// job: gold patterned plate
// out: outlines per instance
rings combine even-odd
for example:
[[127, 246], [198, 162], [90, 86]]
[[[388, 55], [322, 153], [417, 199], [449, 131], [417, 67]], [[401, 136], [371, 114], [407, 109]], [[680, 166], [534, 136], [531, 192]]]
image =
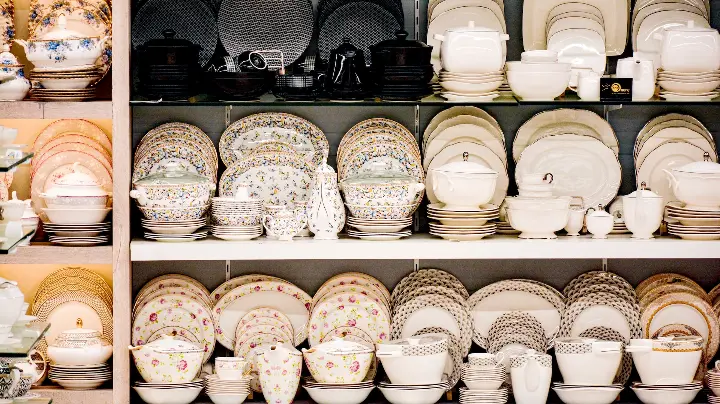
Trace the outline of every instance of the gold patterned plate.
[[112, 153], [112, 144], [110, 138], [101, 128], [89, 121], [81, 119], [63, 119], [54, 122], [47, 126], [37, 137], [33, 145], [33, 151], [38, 151], [47, 143], [58, 137], [68, 134], [78, 135], [92, 140], [101, 145], [108, 153]]
[[35, 294], [34, 302], [42, 302], [48, 299], [58, 290], [85, 290], [93, 293], [104, 300], [108, 306], [112, 306], [113, 302], [113, 298], [112, 289], [102, 277], [94, 272], [82, 267], [65, 267], [50, 274], [42, 280]]
[[680, 284], [696, 290], [700, 294], [705, 293], [704, 289], [692, 279], [686, 276], [674, 273], [663, 273], [651, 276], [640, 283], [635, 289], [638, 296], [641, 300], [651, 289], [667, 284], [673, 284], [675, 285]]
[[209, 158], [216, 171], [218, 167], [218, 154], [212, 141], [205, 132], [196, 126], [180, 122], [171, 122], [154, 128], [144, 135], [137, 147], [134, 159], [134, 164], [136, 164], [150, 151], [158, 145], [162, 145], [166, 141], [171, 139], [195, 144], [201, 151], [205, 157]]

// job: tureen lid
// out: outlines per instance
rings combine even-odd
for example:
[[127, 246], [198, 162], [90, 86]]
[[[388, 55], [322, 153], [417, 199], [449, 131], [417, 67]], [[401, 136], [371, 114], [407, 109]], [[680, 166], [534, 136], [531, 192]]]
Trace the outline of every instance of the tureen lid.
[[78, 170], [79, 164], [75, 163], [73, 166], [73, 171], [65, 175], [56, 182], [55, 186], [49, 189], [46, 195], [55, 196], [106, 196], [108, 194], [97, 182], [93, 177]]
[[203, 352], [203, 350], [193, 343], [174, 338], [172, 335], [163, 335], [163, 337], [140, 347], [145, 348], [150, 348], [155, 351], [161, 353], [188, 352]]
[[463, 161], [460, 161], [448, 163], [440, 167], [432, 169], [434, 171], [455, 173], [478, 174], [492, 174], [497, 175], [498, 173], [482, 164], [468, 161], [469, 156], [469, 152], [463, 152]]
[[57, 336], [56, 340], [86, 340], [90, 339], [99, 338], [102, 336], [101, 332], [91, 329], [87, 329], [83, 328], [83, 321], [80, 317], [76, 321], [76, 328], [63, 331]]
[[410, 175], [392, 168], [391, 164], [385, 161], [374, 161], [371, 165], [369, 170], [344, 180], [343, 184], [359, 185], [362, 184], [385, 184], [392, 183], [399, 184], [416, 183], [419, 181]]
[[77, 170], [78, 166], [78, 162], [73, 165], [73, 171], [62, 177], [56, 182], [57, 185], [66, 186], [99, 186], [97, 182], [94, 178], [89, 175], [84, 173]]
[[8, 44], [4, 44], [1, 49], [0, 56], [0, 65], [16, 66], [20, 66], [18, 60], [16, 56], [10, 52], [10, 47]]
[[210, 179], [198, 174], [193, 173], [182, 169], [179, 164], [173, 162], [166, 165], [165, 171], [158, 172], [147, 176], [139, 180], [134, 184], [139, 185], [188, 185], [205, 183], [209, 183]]
[[655, 193], [648, 189], [647, 188], [646, 182], [642, 182], [639, 189], [635, 191], [634, 191], [626, 196], [628, 198], [636, 198], [640, 197], [645, 198], [661, 198], [663, 197]]
[[142, 46], [146, 48], [196, 48], [199, 50], [201, 46], [195, 44], [188, 40], [184, 39], [176, 38], [176, 31], [172, 29], [166, 29], [162, 32], [163, 38], [152, 39], [144, 43]]
[[720, 174], [720, 164], [710, 161], [710, 155], [706, 152], [704, 156], [704, 162], [696, 162], [690, 163], [681, 167], [673, 169], [673, 171], [680, 172], [702, 174]]
[[612, 217], [612, 215], [604, 210], [603, 206], [599, 205], [595, 208], [589, 208], [588, 211], [587, 216], [590, 217]]
[[322, 343], [308, 350], [303, 351], [311, 353], [316, 350], [328, 354], [343, 354], [362, 353], [373, 352], [373, 349], [365, 345], [355, 342], [347, 340], [341, 337], [334, 337], [328, 342]]
[[408, 32], [402, 29], [395, 33], [396, 38], [392, 39], [385, 40], [371, 47], [375, 50], [380, 50], [390, 48], [432, 48], [432, 47], [420, 41], [408, 39]]
[[57, 24], [55, 27], [40, 38], [42, 41], [53, 40], [82, 39], [89, 37], [79, 32], [78, 32], [67, 29], [67, 18], [63, 13], [58, 17]]

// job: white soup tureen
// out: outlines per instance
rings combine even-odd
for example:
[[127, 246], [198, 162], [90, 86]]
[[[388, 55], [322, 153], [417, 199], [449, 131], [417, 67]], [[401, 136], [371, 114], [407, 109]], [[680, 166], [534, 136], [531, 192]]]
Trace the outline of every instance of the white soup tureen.
[[112, 345], [102, 337], [102, 332], [95, 330], [83, 328], [83, 321], [79, 317], [76, 322], [76, 328], [61, 332], [47, 350], [48, 356], [53, 363], [60, 365], [89, 365], [105, 363], [112, 355]]

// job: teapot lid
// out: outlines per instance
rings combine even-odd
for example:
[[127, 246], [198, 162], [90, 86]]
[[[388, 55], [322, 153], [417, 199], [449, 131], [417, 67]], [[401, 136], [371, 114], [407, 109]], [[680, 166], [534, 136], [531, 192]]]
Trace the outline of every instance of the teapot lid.
[[165, 29], [162, 33], [163, 38], [152, 39], [144, 43], [142, 46], [146, 48], [189, 48], [187, 49], [195, 48], [199, 50], [201, 46], [195, 44], [188, 40], [184, 39], [176, 38], [176, 31], [172, 29]]
[[174, 338], [172, 335], [163, 335], [162, 337], [152, 342], [142, 346], [144, 348], [150, 348], [157, 352], [162, 353], [187, 352], [203, 352], [203, 350], [193, 343]]
[[394, 169], [390, 163], [386, 161], [375, 161], [370, 164], [369, 169], [342, 181], [345, 184], [382, 184], [393, 183], [398, 184], [415, 183], [419, 181], [408, 174], [398, 170]]
[[12, 191], [12, 199], [10, 199], [4, 202], [1, 203], [4, 205], [23, 205], [25, 206], [27, 204], [26, 201], [21, 200], [17, 198], [17, 193], [16, 191]]
[[298, 350], [292, 345], [286, 342], [280, 342], [272, 345], [264, 346], [256, 351], [258, 356], [263, 355], [268, 352], [273, 351], [285, 351], [287, 354], [297, 356], [302, 356], [302, 352]]
[[373, 352], [373, 349], [365, 345], [345, 339], [341, 337], [334, 337], [328, 342], [323, 343], [303, 352], [312, 352], [317, 350], [327, 354], [352, 354]]
[[647, 190], [647, 186], [646, 182], [642, 182], [639, 189], [635, 191], [634, 191], [626, 196], [628, 198], [635, 198], [639, 197], [646, 198], [661, 198], [663, 197], [655, 193], [648, 189]]
[[612, 215], [606, 211], [605, 211], [603, 205], [599, 205], [595, 208], [589, 208], [588, 211], [587, 216], [590, 217], [612, 217]]
[[62, 13], [57, 20], [57, 25], [51, 30], [39, 39], [45, 41], [56, 40], [83, 39], [90, 38], [90, 37], [79, 32], [67, 29], [67, 17]]
[[21, 66], [16, 56], [10, 52], [10, 47], [8, 44], [4, 44], [0, 50], [0, 65], [11, 66]]
[[210, 179], [201, 175], [193, 173], [183, 169], [177, 162], [172, 162], [167, 164], [166, 168], [162, 171], [151, 174], [139, 180], [134, 184], [139, 185], [187, 185], [209, 183]]
[[690, 163], [678, 168], [673, 169], [673, 171], [686, 173], [705, 174], [720, 174], [720, 164], [711, 161], [709, 153], [705, 151], [704, 157], [704, 161], [700, 162], [696, 162]]
[[455, 173], [478, 174], [492, 174], [497, 175], [499, 174], [495, 171], [482, 164], [468, 161], [469, 156], [469, 152], [463, 152], [463, 161], [460, 161], [448, 163], [438, 168], [433, 168], [434, 171]]
[[395, 32], [396, 38], [385, 40], [377, 44], [371, 48], [379, 50], [390, 48], [432, 48], [432, 47], [420, 41], [408, 39], [408, 32], [402, 29]]
[[95, 338], [99, 338], [103, 335], [97, 330], [83, 328], [83, 322], [82, 318], [77, 318], [76, 323], [76, 328], [68, 330], [62, 331], [58, 336], [56, 340], [83, 340]]

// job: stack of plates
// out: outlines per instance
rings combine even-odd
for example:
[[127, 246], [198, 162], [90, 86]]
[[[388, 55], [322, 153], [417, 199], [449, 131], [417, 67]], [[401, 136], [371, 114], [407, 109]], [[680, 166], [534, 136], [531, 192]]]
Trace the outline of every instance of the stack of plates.
[[668, 232], [684, 239], [693, 240], [720, 240], [720, 210], [695, 210], [685, 208], [683, 203], [679, 202], [669, 202], [666, 207], [666, 217], [668, 220]]
[[228, 399], [233, 398], [236, 400], [245, 399], [250, 392], [250, 382], [253, 377], [245, 376], [240, 380], [221, 380], [217, 374], [207, 376], [205, 379], [206, 384], [205, 388], [206, 392], [215, 403], [215, 401], [212, 396], [219, 395], [227, 396]]
[[96, 98], [97, 94], [97, 87], [90, 87], [85, 89], [73, 90], [63, 90], [57, 89], [35, 88], [30, 93], [30, 98], [34, 100], [43, 101], [82, 101]]
[[444, 204], [437, 203], [428, 205], [428, 218], [439, 222], [430, 222], [430, 234], [454, 241], [479, 240], [486, 236], [494, 234], [497, 228], [495, 223], [488, 223], [488, 221], [497, 219], [499, 216], [499, 208], [495, 205], [488, 205], [480, 206], [478, 210], [474, 211], [454, 211], [444, 209]]
[[647, 123], [639, 133], [636, 139], [634, 150], [637, 183], [638, 189], [642, 182], [646, 182], [647, 187], [664, 198], [666, 202], [677, 200], [664, 171], [680, 167], [692, 162], [704, 161], [706, 152], [709, 156], [710, 161], [717, 162], [716, 144], [710, 131], [698, 120], [690, 115], [671, 113], [654, 118]]
[[714, 71], [698, 73], [684, 73], [665, 71], [661, 70], [658, 74], [658, 83], [661, 88], [660, 97], [668, 100], [689, 101], [708, 101], [720, 95], [717, 89], [720, 84], [720, 71]]
[[111, 225], [108, 221], [104, 223], [88, 224], [59, 224], [45, 223], [43, 226], [44, 231], [49, 234], [49, 241], [55, 244], [70, 246], [89, 246], [103, 244], [109, 242], [109, 234], [111, 230]]
[[56, 365], [50, 364], [49, 379], [54, 382], [69, 390], [85, 390], [94, 389], [100, 386], [104, 383], [112, 379], [112, 371], [109, 364], [87, 365], [78, 365], [74, 366], [66, 365]]
[[382, 393], [387, 401], [391, 403], [413, 403], [424, 402], [433, 403], [439, 401], [443, 394], [453, 386], [445, 382], [444, 383], [417, 385], [409, 385], [393, 384], [386, 382], [380, 382], [377, 387]]
[[550, 347], [550, 342], [546, 335], [543, 325], [534, 315], [521, 312], [508, 312], [498, 317], [491, 325], [488, 331], [487, 342], [487, 352], [495, 354], [502, 352], [504, 357], [508, 357], [515, 353], [517, 348], [524, 349], [533, 349], [538, 352], [546, 352]]
[[247, 200], [243, 200], [231, 198], [212, 198], [212, 225], [211, 230], [213, 235], [218, 238], [228, 240], [249, 240], [258, 237], [262, 234], [262, 201], [258, 199]]
[[459, 402], [462, 404], [505, 404], [508, 400], [508, 388], [503, 388], [496, 390], [471, 390], [466, 387], [461, 387], [459, 390], [460, 397]]
[[499, 221], [497, 222], [496, 223], [496, 232], [497, 234], [508, 235], [518, 235], [521, 233], [520, 232], [512, 227], [509, 222], [505, 221]]
[[141, 223], [144, 229], [148, 230], [145, 234], [145, 238], [158, 241], [191, 241], [207, 237], [207, 230], [197, 231], [207, 225], [207, 218], [203, 218], [176, 222], [170, 222], [156, 221], [142, 218]]
[[707, 371], [705, 379], [706, 384], [713, 392], [708, 394], [708, 402], [711, 404], [716, 404], [720, 403], [720, 398], [718, 398], [717, 394], [720, 393], [720, 370], [716, 368]]
[[410, 230], [406, 228], [412, 225], [412, 217], [398, 219], [366, 219], [351, 217], [347, 219], [348, 226], [358, 230], [347, 229], [347, 234], [352, 237], [355, 237], [366, 240], [395, 240], [412, 235]]
[[439, 83], [443, 90], [439, 95], [451, 101], [474, 101], [481, 102], [490, 101], [500, 96], [499, 89], [504, 81], [504, 72], [500, 71], [474, 74], [461, 73], [457, 73], [441, 70], [439, 74]]
[[262, 225], [256, 225], [254, 226], [211, 226], [210, 229], [213, 236], [220, 239], [234, 241], [245, 241], [254, 239], [262, 235], [263, 231]]

